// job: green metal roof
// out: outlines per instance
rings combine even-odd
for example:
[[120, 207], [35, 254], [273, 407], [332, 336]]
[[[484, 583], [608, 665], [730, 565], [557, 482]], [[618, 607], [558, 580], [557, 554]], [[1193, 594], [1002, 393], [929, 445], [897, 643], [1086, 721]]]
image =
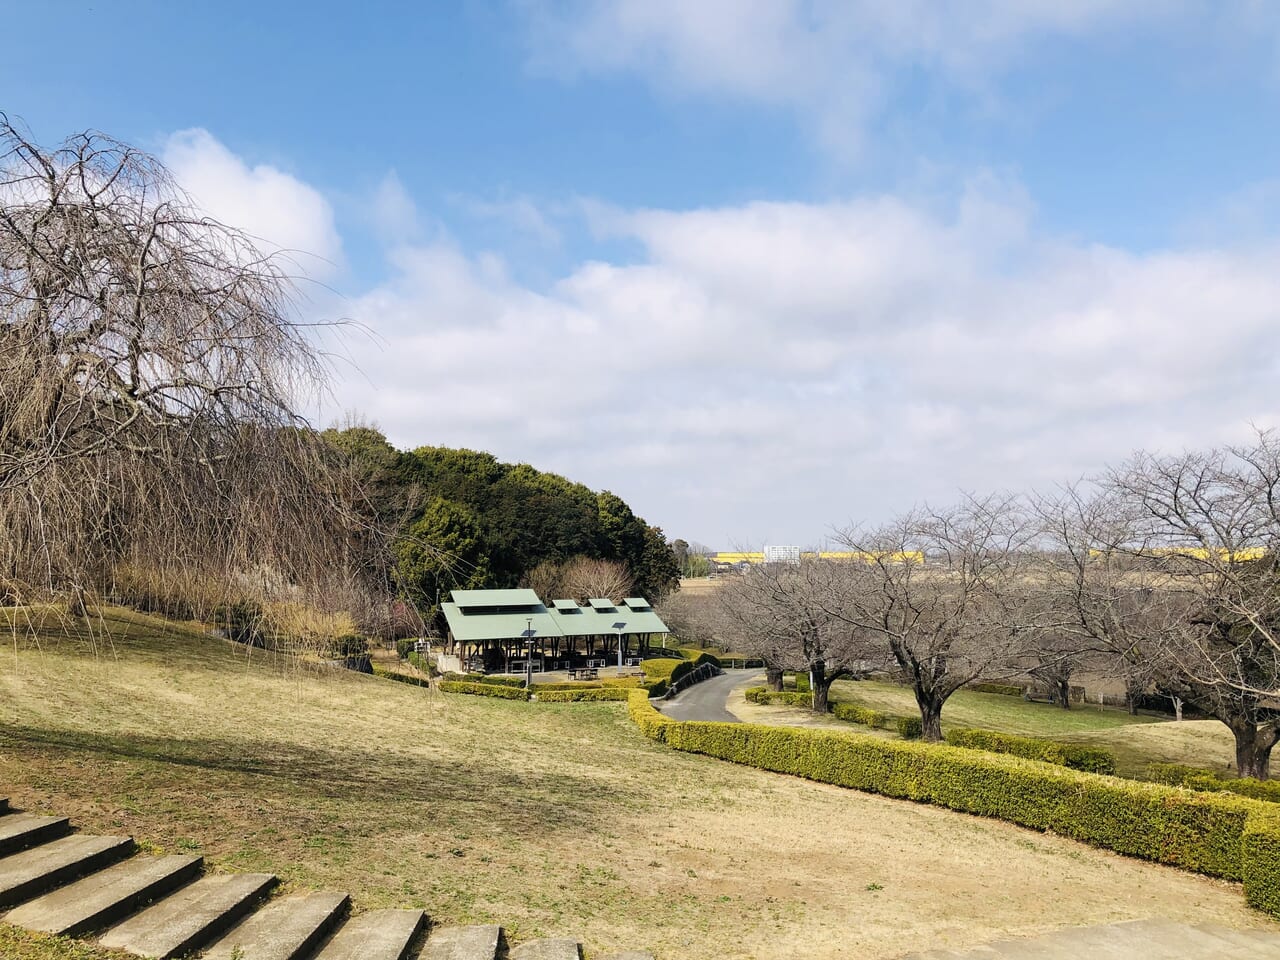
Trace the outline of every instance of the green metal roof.
[[554, 608], [551, 612], [562, 634], [567, 637], [595, 636], [615, 633], [611, 625], [619, 619], [615, 611], [602, 612], [595, 609], [578, 606], [574, 601], [558, 601], [554, 601]]
[[647, 609], [651, 606], [645, 598], [637, 597], [625, 598], [622, 602], [629, 608], [634, 610]]
[[463, 608], [454, 603], [448, 602], [440, 605], [454, 638], [461, 642], [478, 642], [490, 640], [522, 639], [521, 634], [530, 627], [536, 631], [535, 640], [563, 637], [555, 619], [540, 602], [536, 602], [536, 608], [525, 611], [498, 611], [482, 608]]
[[581, 608], [575, 600], [569, 599], [553, 600], [553, 607], [558, 610], [580, 610]]
[[612, 601], [606, 598], [590, 598], [589, 603], [593, 609], [599, 610], [603, 609], [608, 610], [614, 609], [616, 606]]
[[463, 609], [480, 608], [531, 607], [543, 607], [542, 602], [532, 589], [496, 589], [492, 590], [451, 590], [451, 598], [458, 607]]
[[[670, 633], [669, 629], [656, 613], [649, 609], [647, 602], [641, 598], [628, 598], [618, 610], [619, 619], [625, 620], [628, 625], [624, 632], [649, 634], [662, 633]], [[634, 609], [630, 605], [635, 600], [646, 607], [642, 610]]]

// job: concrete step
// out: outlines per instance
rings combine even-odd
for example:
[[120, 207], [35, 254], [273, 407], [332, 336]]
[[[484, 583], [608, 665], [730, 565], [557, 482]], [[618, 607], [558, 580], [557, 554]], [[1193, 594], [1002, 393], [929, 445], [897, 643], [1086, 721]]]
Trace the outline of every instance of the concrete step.
[[502, 938], [502, 928], [498, 926], [463, 926], [459, 927], [445, 927], [432, 930], [420, 955], [420, 960], [496, 960]]
[[130, 855], [134, 849], [132, 838], [74, 835], [54, 840], [0, 859], [0, 909], [6, 909], [88, 873], [106, 866]]
[[549, 938], [522, 943], [509, 952], [509, 960], [581, 960], [581, 949], [578, 941], [568, 938]]
[[65, 936], [77, 936], [119, 921], [144, 905], [195, 879], [202, 867], [202, 858], [191, 856], [167, 856], [163, 857], [135, 857], [106, 868], [19, 906], [5, 917], [6, 922], [29, 930]]
[[277, 877], [267, 874], [233, 874], [204, 877], [108, 930], [100, 939], [101, 946], [164, 960], [199, 948], [233, 926], [253, 908], [277, 883]]
[[283, 897], [265, 905], [223, 936], [204, 953], [205, 960], [299, 960], [310, 955], [316, 946], [325, 939], [346, 913], [350, 903], [348, 895], [340, 893], [320, 892], [306, 895]]
[[69, 833], [69, 819], [64, 817], [43, 817], [20, 813], [0, 817], [0, 856], [5, 856], [11, 853], [39, 845]]
[[426, 923], [426, 914], [420, 910], [398, 910], [388, 909], [367, 912], [348, 920], [316, 956], [314, 960], [405, 960]]

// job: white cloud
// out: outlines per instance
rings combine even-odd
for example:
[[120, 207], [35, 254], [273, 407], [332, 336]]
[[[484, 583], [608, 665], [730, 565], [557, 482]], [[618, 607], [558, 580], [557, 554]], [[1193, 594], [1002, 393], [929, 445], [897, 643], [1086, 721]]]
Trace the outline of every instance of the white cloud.
[[267, 252], [285, 251], [307, 275], [317, 279], [333, 275], [343, 261], [343, 252], [331, 205], [318, 190], [289, 174], [266, 164], [251, 166], [205, 130], [197, 128], [174, 133], [166, 143], [161, 156], [181, 186], [204, 211], [217, 220], [249, 232]]
[[558, 72], [633, 70], [667, 93], [727, 96], [798, 110], [825, 145], [847, 155], [859, 150], [867, 122], [885, 103], [901, 72], [941, 75], [954, 86], [980, 92], [990, 81], [1031, 53], [1031, 45], [1040, 39], [1081, 37], [1139, 23], [1145, 30], [1188, 21], [1218, 23], [1229, 20], [1240, 30], [1250, 21], [1231, 4], [1205, 6], [1194, 0], [969, 0], [963, 3], [909, 0], [756, 0], [748, 5], [735, 0], [579, 0], [554, 7], [530, 6], [535, 65]]
[[805, 543], [818, 539], [829, 524], [883, 516], [925, 497], [950, 497], [957, 488], [1022, 487], [1073, 478], [1146, 445], [1208, 444], [1234, 434], [1244, 422], [1276, 423], [1280, 414], [1273, 387], [1280, 370], [1274, 336], [1280, 317], [1280, 277], [1273, 269], [1278, 249], [1263, 242], [1230, 252], [1169, 250], [1140, 256], [1043, 235], [1018, 188], [980, 180], [944, 210], [881, 195], [828, 204], [770, 203], [691, 211], [613, 211], [600, 220], [644, 250], [637, 263], [583, 262], [545, 291], [513, 282], [500, 259], [469, 257], [444, 243], [404, 248], [396, 253], [397, 280], [353, 302], [351, 313], [386, 338], [386, 349], [358, 348], [358, 361], [378, 390], [354, 384], [342, 405], [363, 408], [400, 444], [440, 443], [480, 447], [616, 491], [669, 533], [712, 543], [755, 542], [765, 534]]

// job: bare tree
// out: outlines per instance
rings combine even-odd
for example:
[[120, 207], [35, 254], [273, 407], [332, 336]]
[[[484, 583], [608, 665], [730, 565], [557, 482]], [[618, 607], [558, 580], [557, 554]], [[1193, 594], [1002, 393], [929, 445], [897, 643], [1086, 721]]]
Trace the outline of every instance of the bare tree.
[[1104, 484], [1120, 504], [1132, 528], [1128, 540], [1117, 548], [1130, 554], [1152, 583], [1149, 589], [1179, 612], [1156, 644], [1164, 692], [1193, 704], [1230, 727], [1235, 739], [1239, 775], [1267, 778], [1271, 751], [1280, 737], [1280, 437], [1261, 431], [1250, 445], [1165, 457], [1141, 454], [1107, 476]]
[[845, 611], [848, 582], [834, 563], [808, 557], [795, 564], [773, 563], [755, 565], [716, 593], [727, 625], [736, 645], [763, 658], [771, 674], [771, 685], [780, 688], [782, 669], [808, 672], [813, 697], [812, 709], [819, 714], [827, 712], [830, 687], [840, 677], [864, 671], [881, 652], [873, 636]]
[[567, 562], [561, 571], [561, 586], [574, 599], [582, 601], [594, 598], [604, 598], [620, 601], [633, 589], [634, 579], [625, 564], [615, 561], [579, 556]]
[[244, 233], [195, 213], [158, 160], [96, 132], [74, 136], [58, 149], [45, 150], [0, 114], [0, 557], [2, 591], [18, 601], [58, 595], [109, 595], [123, 584], [122, 570], [143, 571], [151, 584], [189, 582], [193, 575], [220, 597], [245, 594], [333, 604], [366, 590], [374, 542], [346, 484], [332, 473], [327, 451], [295, 411], [324, 383], [324, 365], [304, 326], [293, 319], [293, 286], [279, 261], [263, 256]]
[[1026, 568], [1035, 531], [1018, 500], [1007, 495], [983, 498], [968, 497], [960, 505], [944, 510], [918, 509], [869, 534], [852, 528], [841, 533], [838, 539], [864, 559], [844, 565], [851, 586], [845, 604], [832, 610], [852, 624], [879, 637], [904, 679], [912, 687], [920, 712], [925, 740], [941, 740], [941, 713], [946, 700], [957, 690], [974, 679], [1014, 673], [1023, 636], [1036, 625], [1040, 610], [1028, 597]]

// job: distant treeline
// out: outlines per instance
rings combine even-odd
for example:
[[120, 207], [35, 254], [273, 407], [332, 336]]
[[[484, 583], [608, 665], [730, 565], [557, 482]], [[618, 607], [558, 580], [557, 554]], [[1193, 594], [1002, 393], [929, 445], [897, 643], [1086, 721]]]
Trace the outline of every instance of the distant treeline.
[[636, 516], [623, 500], [609, 491], [596, 492], [556, 474], [542, 472], [526, 464], [504, 464], [487, 452], [427, 446], [410, 451], [396, 450], [376, 428], [359, 426], [326, 431], [324, 437], [347, 457], [378, 518], [397, 538], [397, 577], [403, 593], [424, 613], [430, 613], [451, 589], [516, 587], [541, 563], [563, 563], [580, 556], [623, 563], [634, 580], [634, 594], [657, 600], [678, 586], [679, 565], [661, 529]]

